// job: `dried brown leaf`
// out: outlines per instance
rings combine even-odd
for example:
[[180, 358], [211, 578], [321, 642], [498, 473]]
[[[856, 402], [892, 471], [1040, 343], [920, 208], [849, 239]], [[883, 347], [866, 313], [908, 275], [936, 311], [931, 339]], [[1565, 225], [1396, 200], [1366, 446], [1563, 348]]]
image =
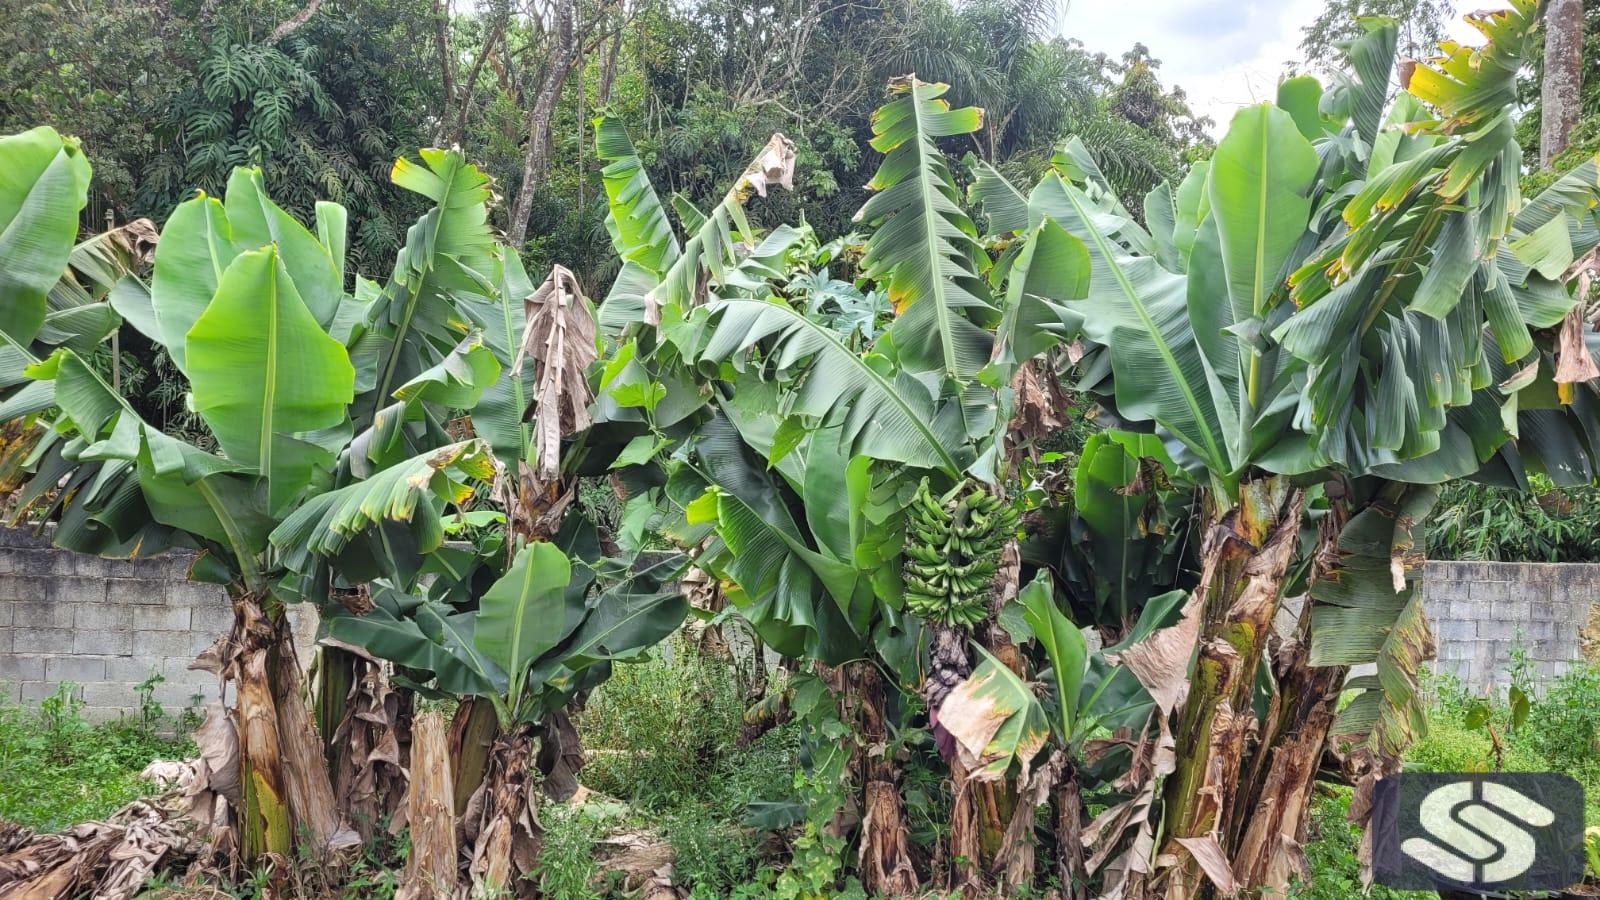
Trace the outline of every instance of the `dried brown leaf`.
[[1234, 877], [1226, 855], [1213, 835], [1204, 835], [1197, 837], [1181, 837], [1174, 839], [1197, 860], [1202, 870], [1223, 896], [1230, 897], [1237, 895], [1239, 889]]
[[526, 326], [510, 373], [515, 377], [529, 358], [537, 365], [534, 393], [528, 414], [534, 422], [533, 444], [537, 462], [536, 474], [542, 481], [552, 481], [559, 476], [561, 438], [584, 429], [590, 424], [587, 406], [592, 399], [585, 370], [597, 359], [596, 325], [575, 275], [563, 266], [555, 265], [545, 282], [524, 301]]

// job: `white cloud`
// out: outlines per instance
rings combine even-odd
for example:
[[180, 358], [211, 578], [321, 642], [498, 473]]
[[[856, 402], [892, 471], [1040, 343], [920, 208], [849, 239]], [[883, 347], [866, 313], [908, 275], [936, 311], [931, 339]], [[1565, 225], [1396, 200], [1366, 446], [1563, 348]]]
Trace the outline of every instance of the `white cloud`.
[[[1141, 41], [1162, 64], [1159, 73], [1164, 84], [1182, 86], [1196, 112], [1215, 119], [1214, 133], [1221, 134], [1238, 108], [1272, 99], [1285, 67], [1302, 59], [1298, 46], [1302, 30], [1323, 9], [1323, 0], [1078, 0], [1067, 5], [1062, 27], [1063, 35], [1082, 41], [1087, 49], [1116, 58]], [[1479, 44], [1481, 37], [1458, 17], [1471, 9], [1507, 4], [1480, 0], [1456, 0], [1458, 14], [1449, 31], [1454, 39]]]

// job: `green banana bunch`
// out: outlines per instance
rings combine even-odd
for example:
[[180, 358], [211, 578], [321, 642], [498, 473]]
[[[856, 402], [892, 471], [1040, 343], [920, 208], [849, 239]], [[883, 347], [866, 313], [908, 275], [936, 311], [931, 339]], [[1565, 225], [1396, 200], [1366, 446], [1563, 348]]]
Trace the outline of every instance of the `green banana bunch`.
[[951, 626], [970, 627], [985, 618], [993, 580], [1005, 544], [1015, 536], [1018, 520], [1015, 508], [974, 481], [964, 481], [939, 498], [934, 496], [925, 477], [908, 509], [903, 575], [906, 605], [913, 614]]

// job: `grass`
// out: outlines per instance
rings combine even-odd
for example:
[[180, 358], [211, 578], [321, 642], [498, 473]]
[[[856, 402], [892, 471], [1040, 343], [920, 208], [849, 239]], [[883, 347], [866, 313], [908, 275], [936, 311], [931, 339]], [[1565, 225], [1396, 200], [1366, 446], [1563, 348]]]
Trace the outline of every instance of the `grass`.
[[[40, 831], [54, 831], [79, 822], [101, 818], [150, 791], [151, 786], [136, 777], [153, 758], [188, 758], [195, 750], [183, 733], [192, 722], [192, 713], [173, 718], [150, 699], [155, 679], [141, 686], [141, 714], [100, 725], [90, 725], [80, 715], [81, 704], [71, 685], [65, 685], [35, 710], [8, 704], [0, 705], [0, 817]], [[166, 736], [176, 730], [177, 737]]]

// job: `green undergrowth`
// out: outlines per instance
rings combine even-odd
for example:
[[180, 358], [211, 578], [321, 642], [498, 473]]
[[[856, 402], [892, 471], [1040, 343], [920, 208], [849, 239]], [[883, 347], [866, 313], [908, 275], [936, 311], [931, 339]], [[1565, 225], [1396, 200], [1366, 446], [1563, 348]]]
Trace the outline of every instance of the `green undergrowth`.
[[74, 686], [63, 684], [56, 694], [41, 701], [37, 709], [0, 703], [0, 818], [40, 831], [55, 831], [75, 823], [102, 818], [134, 799], [149, 794], [152, 786], [138, 778], [139, 771], [156, 758], [184, 758], [194, 755], [193, 743], [184, 735], [194, 723], [192, 711], [172, 716], [151, 698], [156, 678], [140, 686], [140, 714], [97, 725], [84, 720]]
[[562, 848], [558, 859], [545, 859], [545, 894], [559, 900], [593, 897], [574, 875], [591, 870], [583, 852], [584, 841], [571, 839], [566, 832], [592, 836], [608, 830], [643, 829], [670, 843], [674, 852], [673, 881], [697, 897], [762, 896], [757, 887], [772, 880], [763, 832], [744, 824], [752, 803], [790, 796], [798, 763], [798, 733], [792, 725], [775, 728], [741, 748], [738, 743], [746, 700], [734, 668], [724, 660], [705, 656], [684, 640], [656, 650], [647, 662], [618, 667], [613, 677], [597, 690], [578, 717], [589, 760], [580, 778], [585, 787], [617, 803], [589, 803], [601, 811], [584, 815], [557, 815], [548, 840]]
[[[1427, 686], [1435, 698], [1428, 734], [1407, 751], [1407, 768], [1425, 771], [1494, 771], [1556, 772], [1569, 775], [1583, 785], [1587, 826], [1600, 826], [1600, 667], [1578, 664], [1562, 675], [1536, 685], [1525, 656], [1514, 648], [1510, 688], [1491, 697], [1478, 697], [1450, 676], [1434, 676]], [[1493, 747], [1496, 737], [1501, 743], [1499, 755]]]

